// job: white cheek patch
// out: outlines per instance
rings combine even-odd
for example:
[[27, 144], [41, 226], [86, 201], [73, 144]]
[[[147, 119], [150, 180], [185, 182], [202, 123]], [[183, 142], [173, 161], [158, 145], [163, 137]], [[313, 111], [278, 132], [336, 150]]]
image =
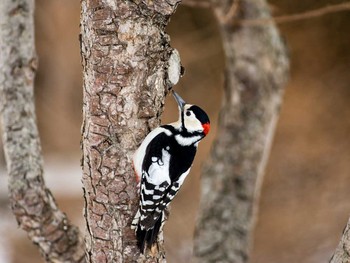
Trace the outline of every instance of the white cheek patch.
[[201, 122], [197, 119], [193, 113], [192, 114], [191, 116], [186, 116], [186, 114], [184, 118], [184, 122], [186, 129], [190, 132], [198, 132], [203, 131], [203, 128]]

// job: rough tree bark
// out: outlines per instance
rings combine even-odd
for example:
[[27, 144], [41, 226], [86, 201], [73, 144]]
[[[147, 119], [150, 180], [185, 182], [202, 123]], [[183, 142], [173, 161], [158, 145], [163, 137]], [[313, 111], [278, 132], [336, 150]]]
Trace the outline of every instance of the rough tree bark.
[[43, 163], [35, 113], [33, 92], [34, 78], [37, 66], [37, 59], [34, 46], [34, 25], [33, 21], [34, 5], [34, 0], [1, 0], [0, 5], [0, 119], [2, 125], [4, 150], [9, 178], [10, 203], [14, 214], [20, 227], [26, 231], [29, 237], [38, 247], [47, 262], [85, 262], [82, 239], [77, 228], [70, 224], [65, 214], [59, 210], [50, 191], [45, 186], [43, 175]]
[[[138, 198], [135, 177], [131, 161], [134, 151], [148, 133], [159, 124], [165, 97], [169, 88], [177, 81], [179, 74], [169, 77], [167, 72], [170, 59], [176, 61], [176, 56], [169, 44], [169, 38], [164, 30], [179, 1], [175, 0], [138, 1], [110, 0], [83, 0], [81, 12], [81, 46], [84, 82], [83, 131], [82, 145], [83, 151], [83, 181], [85, 193], [85, 215], [87, 227], [86, 244], [88, 262], [165, 262], [163, 242], [159, 241], [159, 252], [152, 258], [148, 253], [146, 257], [141, 256], [137, 248], [134, 231], [129, 228], [138, 205]], [[177, 70], [180, 63], [175, 63]]]
[[224, 103], [219, 120], [219, 127], [217, 139], [212, 150], [210, 164], [206, 165], [203, 174], [200, 216], [196, 230], [195, 245], [195, 255], [203, 262], [247, 262], [251, 245], [252, 234], [257, 210], [257, 206], [263, 174], [280, 108], [285, 83], [288, 75], [289, 63], [285, 48], [276, 28], [273, 23], [265, 23], [260, 25], [246, 26], [234, 23], [243, 19], [269, 18], [270, 14], [265, 0], [212, 0], [214, 10], [220, 27], [226, 59], [226, 76]]
[[341, 239], [335, 252], [329, 262], [332, 263], [349, 263], [350, 261], [350, 218], [343, 232]]

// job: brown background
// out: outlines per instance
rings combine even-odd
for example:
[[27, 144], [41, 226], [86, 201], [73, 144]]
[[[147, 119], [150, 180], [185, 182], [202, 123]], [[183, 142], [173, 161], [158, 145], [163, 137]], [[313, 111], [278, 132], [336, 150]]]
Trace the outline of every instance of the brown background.
[[[260, 203], [260, 209], [255, 236], [251, 263], [264, 263], [327, 262], [338, 243], [343, 228], [350, 214], [350, 102], [350, 36], [349, 32], [350, 12], [345, 11], [317, 18], [281, 24], [279, 28], [288, 45], [291, 59], [291, 77], [287, 88], [265, 177]], [[79, 26], [79, 1], [61, 0], [38, 0], [36, 14], [37, 49], [40, 61], [36, 84], [36, 96], [38, 120], [43, 146], [44, 156], [48, 167], [47, 182], [55, 182], [54, 192], [60, 207], [78, 224], [84, 228], [82, 214], [82, 192], [79, 183], [81, 174], [79, 166], [80, 152], [80, 137], [82, 90], [80, 57], [78, 40]], [[179, 50], [187, 72], [176, 89], [187, 101], [201, 106], [209, 113], [212, 123], [211, 133], [202, 143], [192, 171], [183, 188], [173, 203], [170, 219], [166, 226], [166, 244], [170, 263], [189, 262], [192, 249], [192, 238], [199, 196], [200, 168], [207, 158], [215, 133], [216, 122], [221, 103], [224, 64], [220, 36], [211, 10], [180, 7], [168, 27], [173, 46]], [[5, 193], [0, 193], [0, 253], [6, 254], [14, 263], [31, 262], [43, 262], [36, 249], [25, 237], [22, 231], [17, 229], [14, 220], [9, 211]], [[312, 0], [300, 1], [275, 0], [270, 2], [274, 15], [290, 14], [341, 2]], [[177, 118], [177, 110], [173, 99], [168, 97], [163, 122], [167, 123]], [[0, 181], [3, 185], [5, 177], [3, 157], [0, 152]], [[67, 190], [67, 185], [74, 181], [77, 185]], [[5, 192], [4, 184], [0, 189]]]

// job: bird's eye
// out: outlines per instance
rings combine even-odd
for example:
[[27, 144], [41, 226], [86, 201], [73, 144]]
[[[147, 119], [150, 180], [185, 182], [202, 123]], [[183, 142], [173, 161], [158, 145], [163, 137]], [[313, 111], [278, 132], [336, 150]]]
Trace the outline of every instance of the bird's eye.
[[191, 112], [190, 111], [186, 111], [186, 116], [190, 116], [191, 114]]

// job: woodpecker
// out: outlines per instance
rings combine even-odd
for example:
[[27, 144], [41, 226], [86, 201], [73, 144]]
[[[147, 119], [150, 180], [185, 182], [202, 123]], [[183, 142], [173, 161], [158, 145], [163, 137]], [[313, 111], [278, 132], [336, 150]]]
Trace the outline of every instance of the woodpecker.
[[158, 235], [162, 230], [165, 219], [165, 210], [177, 193], [190, 171], [197, 149], [198, 144], [208, 133], [210, 129], [210, 122], [207, 114], [199, 106], [188, 104], [173, 90], [173, 95], [178, 105], [180, 115], [178, 121], [158, 127], [148, 134], [135, 153], [133, 159], [133, 163], [137, 179], [140, 184], [139, 188], [140, 194], [140, 201], [138, 210], [132, 222], [132, 227], [135, 231], [139, 249], [143, 254], [146, 246], [150, 249], [156, 244]]

